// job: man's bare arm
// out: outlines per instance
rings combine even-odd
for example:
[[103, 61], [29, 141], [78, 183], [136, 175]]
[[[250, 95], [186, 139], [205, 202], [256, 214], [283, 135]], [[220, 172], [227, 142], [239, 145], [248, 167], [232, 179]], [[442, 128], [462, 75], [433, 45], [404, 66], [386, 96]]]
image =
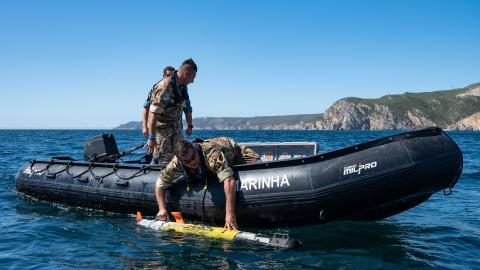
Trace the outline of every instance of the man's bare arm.
[[[154, 138], [156, 132], [155, 123], [156, 119], [155, 118], [155, 113], [154, 113], [150, 111], [149, 113], [148, 120], [148, 126], [149, 138], [147, 142], [147, 152], [149, 155], [153, 154], [154, 149], [157, 145], [156, 139], [153, 139], [153, 136]], [[151, 137], [152, 135], [152, 139]]]
[[235, 179], [232, 175], [223, 181], [224, 185], [224, 189], [226, 200], [226, 211], [225, 224], [225, 228], [229, 229], [233, 229], [237, 230], [238, 228], [236, 221], [235, 211], [236, 191]]
[[187, 125], [192, 125], [192, 112], [189, 112], [185, 114]]
[[168, 213], [166, 208], [165, 199], [165, 192], [163, 188], [156, 186], [155, 191], [155, 193], [159, 210], [159, 211], [157, 214], [157, 218], [161, 220], [166, 220], [168, 216]]
[[192, 126], [192, 112], [187, 112], [186, 114], [185, 112], [186, 121], [188, 126], [187, 127], [186, 131], [186, 135], [190, 136], [192, 133], [192, 128], [189, 127]]
[[147, 138], [149, 134], [148, 131], [148, 120], [149, 110], [148, 108], [144, 108], [144, 110], [142, 112], [142, 132], [145, 138]]

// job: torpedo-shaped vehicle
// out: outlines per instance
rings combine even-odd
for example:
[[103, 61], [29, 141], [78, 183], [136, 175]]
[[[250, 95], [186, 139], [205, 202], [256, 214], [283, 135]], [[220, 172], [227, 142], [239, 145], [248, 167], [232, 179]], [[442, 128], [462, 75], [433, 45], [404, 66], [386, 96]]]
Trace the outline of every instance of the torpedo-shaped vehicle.
[[168, 232], [172, 231], [180, 233], [191, 234], [214, 239], [221, 239], [233, 241], [239, 241], [262, 244], [267, 246], [285, 249], [293, 249], [301, 246], [301, 243], [297, 239], [290, 238], [288, 234], [280, 233], [276, 233], [272, 236], [234, 230], [226, 229], [222, 227], [214, 227], [196, 224], [185, 224], [182, 217], [181, 222], [179, 222], [176, 216], [180, 215], [180, 212], [173, 212], [176, 219], [176, 222], [143, 219], [141, 213], [137, 211], [137, 223], [138, 225], [146, 228]]
[[[379, 220], [407, 210], [425, 201], [434, 193], [439, 191], [450, 192], [458, 180], [463, 166], [463, 155], [456, 143], [439, 127], [425, 129], [393, 135], [325, 153], [318, 153], [316, 143], [256, 143], [246, 144], [262, 156], [262, 163], [234, 166], [237, 185], [236, 215], [239, 227], [264, 227], [297, 226], [324, 223], [339, 220]], [[22, 167], [16, 176], [16, 187], [19, 192], [36, 198], [64, 204], [125, 213], [140, 211], [145, 215], [155, 215], [158, 210], [154, 190], [162, 165], [147, 165], [144, 157], [138, 160], [120, 163], [115, 161], [117, 157], [127, 153], [119, 153], [112, 135], [101, 135], [88, 142], [85, 147], [85, 161], [79, 161], [66, 157], [55, 157], [49, 160], [33, 160]], [[222, 185], [213, 176], [195, 184], [180, 178], [166, 193], [167, 210], [181, 212], [186, 219], [205, 223], [223, 225], [225, 214], [225, 197]]]

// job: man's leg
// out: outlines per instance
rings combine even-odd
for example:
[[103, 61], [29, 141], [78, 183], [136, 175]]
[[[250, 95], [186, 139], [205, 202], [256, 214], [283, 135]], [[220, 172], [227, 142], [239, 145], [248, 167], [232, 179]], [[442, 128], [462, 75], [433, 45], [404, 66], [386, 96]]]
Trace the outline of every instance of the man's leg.
[[160, 163], [168, 163], [172, 160], [173, 156], [173, 147], [174, 133], [173, 128], [169, 127], [164, 127], [160, 129], [158, 127], [157, 130], [157, 134], [156, 132], [157, 142], [157, 147], [158, 159]]
[[152, 159], [150, 164], [159, 164], [159, 160], [158, 147], [155, 147], [153, 152]]
[[244, 164], [249, 164], [260, 163], [261, 161], [259, 156], [256, 152], [249, 148], [245, 146], [240, 146], [241, 156], [241, 158]]
[[182, 132], [182, 130], [180, 126], [180, 121], [178, 124], [174, 126], [174, 132], [175, 130], [173, 137], [173, 146], [174, 148], [176, 144], [184, 139]]

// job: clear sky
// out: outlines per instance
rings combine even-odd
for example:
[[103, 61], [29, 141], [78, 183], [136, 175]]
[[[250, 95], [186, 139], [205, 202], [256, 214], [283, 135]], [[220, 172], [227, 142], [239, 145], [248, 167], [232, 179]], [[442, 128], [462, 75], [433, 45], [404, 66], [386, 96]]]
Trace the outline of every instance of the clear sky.
[[193, 57], [199, 68], [195, 82], [189, 86], [194, 116], [253, 116], [321, 113], [338, 99], [348, 96], [375, 98], [387, 94], [428, 91], [461, 87], [480, 81], [480, 1], [300, 1], [103, 1], [16, 1], [0, 0], [0, 128], [110, 128], [132, 120], [140, 120], [142, 107], [146, 94], [154, 83], [161, 78], [163, 66], [170, 65], [177, 67], [185, 58]]

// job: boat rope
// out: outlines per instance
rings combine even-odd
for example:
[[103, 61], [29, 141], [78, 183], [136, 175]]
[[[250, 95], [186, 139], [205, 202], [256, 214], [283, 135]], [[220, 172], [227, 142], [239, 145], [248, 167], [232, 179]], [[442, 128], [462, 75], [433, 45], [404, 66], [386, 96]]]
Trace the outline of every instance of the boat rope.
[[36, 161], [37, 160], [32, 160], [30, 166], [30, 170], [32, 174], [38, 174], [42, 173], [47, 170], [48, 170], [48, 168], [52, 163], [52, 161], [49, 162], [46, 166], [46, 167], [41, 170], [35, 171], [33, 167], [35, 165]]
[[[100, 168], [96, 166], [95, 162], [91, 162], [86, 169], [76, 174], [72, 174], [71, 170], [74, 166], [73, 161], [69, 161], [65, 166], [66, 167], [61, 168], [61, 164], [56, 163], [52, 158], [45, 167], [41, 169], [35, 170], [34, 166], [39, 163], [35, 160], [32, 160], [29, 167], [32, 174], [41, 174], [45, 172], [49, 178], [53, 178], [57, 175], [65, 172], [71, 178], [79, 178], [89, 172], [94, 178], [96, 180], [103, 183], [103, 179], [113, 174], [121, 180], [127, 181], [132, 179], [138, 177], [145, 175], [153, 171], [150, 167], [144, 165], [136, 171], [130, 176], [122, 176], [117, 172], [121, 169], [117, 167], [117, 164], [113, 165], [112, 170], [102, 175], [100, 175], [94, 172], [94, 168]], [[56, 171], [51, 171], [50, 169], [53, 165], [60, 165], [60, 169]], [[151, 167], [156, 167], [155, 165]]]
[[145, 166], [144, 167], [143, 165], [141, 169], [130, 176], [127, 177], [121, 176], [117, 173], [118, 169], [115, 164], [113, 167], [113, 172], [119, 179], [124, 180], [130, 180], [134, 178], [139, 176], [147, 174], [146, 173]]
[[107, 173], [103, 175], [97, 175], [94, 173], [94, 169], [93, 167], [90, 171], [90, 172], [95, 179], [96, 180], [100, 182], [101, 183], [102, 183], [104, 178], [108, 176], [113, 174], [114, 173], [113, 169], [112, 171]]
[[68, 173], [66, 174], [72, 178], [76, 178], [80, 177], [91, 170], [91, 168], [95, 166], [94, 163], [95, 162], [91, 162], [88, 167], [87, 169], [80, 173], [76, 175], [72, 175], [69, 171], [70, 167], [67, 167], [66, 173]]
[[46, 169], [47, 174], [51, 176], [56, 176], [56, 175], [61, 173], [67, 170], [67, 168], [71, 166], [72, 161], [71, 161], [67, 163], [64, 168], [59, 170], [55, 172], [51, 172], [49, 169], [50, 166], [47, 166]]
[[202, 223], [204, 222], [205, 210], [205, 201], [206, 195], [208, 188], [208, 178], [205, 177], [205, 184], [203, 190], [204, 188], [204, 192], [202, 202]]

